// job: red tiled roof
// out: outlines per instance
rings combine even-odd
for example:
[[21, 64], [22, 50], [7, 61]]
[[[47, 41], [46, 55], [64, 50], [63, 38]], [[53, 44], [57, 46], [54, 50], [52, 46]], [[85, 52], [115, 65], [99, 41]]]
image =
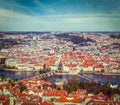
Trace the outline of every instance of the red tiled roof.
[[55, 100], [55, 102], [67, 102], [78, 103], [82, 103], [83, 100], [80, 98], [68, 96], [67, 97], [65, 96], [63, 97], [61, 97]]
[[67, 92], [64, 90], [58, 90], [55, 89], [51, 90], [45, 90], [43, 94], [43, 96], [67, 96]]
[[45, 101], [40, 105], [54, 105], [51, 101], [47, 100], [49, 101]]

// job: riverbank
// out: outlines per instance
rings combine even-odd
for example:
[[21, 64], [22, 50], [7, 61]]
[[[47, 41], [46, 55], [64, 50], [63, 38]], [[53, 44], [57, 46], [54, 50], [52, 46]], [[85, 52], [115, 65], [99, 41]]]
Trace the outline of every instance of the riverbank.
[[113, 76], [111, 75], [116, 76], [120, 76], [120, 73], [96, 73], [94, 74], [103, 75], [110, 75]]
[[[82, 75], [87, 74], [91, 74], [95, 75], [93, 74], [97, 75], [101, 75], [108, 76], [106, 75], [115, 76], [120, 76], [120, 73], [116, 73], [108, 72], [103, 73], [97, 72], [92, 73], [94, 72], [83, 72], [80, 74], [84, 74]], [[0, 70], [10, 71], [13, 72], [11, 71], [16, 72], [39, 72], [41, 70], [34, 70], [36, 69], [32, 70], [22, 70], [14, 69], [0, 68]], [[62, 73], [58, 72], [60, 73], [54, 73], [57, 75], [76, 75], [78, 74], [68, 73]]]
[[55, 75], [76, 75], [78, 74], [74, 74], [66, 73], [55, 73]]
[[[101, 75], [106, 76], [104, 75], [109, 76], [120, 76], [120, 73], [109, 73], [111, 72], [107, 73], [103, 73], [93, 72], [95, 73], [91, 72], [84, 72], [80, 74], [83, 74], [81, 75], [88, 74], [92, 75], [90, 74], [95, 75]], [[78, 74], [68, 73], [54, 73], [57, 75], [76, 75]]]
[[38, 72], [40, 70], [24, 70], [12, 69], [0, 68], [2, 70], [9, 71], [13, 72], [11, 71], [18, 72], [32, 72], [30, 71], [34, 72], [32, 71]]
[[113, 76], [120, 76], [120, 73], [116, 73], [108, 72], [102, 73], [96, 72], [92, 73], [94, 72], [82, 72], [84, 73], [80, 73], [84, 75], [85, 74], [91, 74], [95, 75], [93, 74], [98, 75], [103, 75], [106, 76], [104, 75], [108, 76], [106, 75], [110, 76], [108, 75]]

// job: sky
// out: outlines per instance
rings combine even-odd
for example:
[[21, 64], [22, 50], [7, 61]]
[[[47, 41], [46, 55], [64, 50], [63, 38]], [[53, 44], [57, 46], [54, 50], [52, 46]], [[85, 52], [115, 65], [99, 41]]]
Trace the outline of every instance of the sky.
[[0, 31], [120, 31], [120, 0], [0, 0]]

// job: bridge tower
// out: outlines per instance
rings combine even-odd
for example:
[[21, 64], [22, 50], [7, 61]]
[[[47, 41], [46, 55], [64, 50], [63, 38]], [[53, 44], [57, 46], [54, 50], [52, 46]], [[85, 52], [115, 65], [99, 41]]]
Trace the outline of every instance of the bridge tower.
[[63, 70], [63, 65], [61, 61], [60, 61], [58, 66], [58, 70], [61, 71]]
[[7, 58], [0, 58], [0, 64], [5, 64], [5, 62]]

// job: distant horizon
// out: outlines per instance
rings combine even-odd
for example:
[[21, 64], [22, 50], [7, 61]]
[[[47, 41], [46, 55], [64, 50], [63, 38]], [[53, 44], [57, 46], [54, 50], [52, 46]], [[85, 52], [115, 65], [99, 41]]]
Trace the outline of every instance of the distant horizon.
[[0, 31], [0, 33], [3, 32], [5, 33], [10, 32], [107, 32], [110, 33], [108, 32], [116, 33], [120, 33], [120, 31]]

